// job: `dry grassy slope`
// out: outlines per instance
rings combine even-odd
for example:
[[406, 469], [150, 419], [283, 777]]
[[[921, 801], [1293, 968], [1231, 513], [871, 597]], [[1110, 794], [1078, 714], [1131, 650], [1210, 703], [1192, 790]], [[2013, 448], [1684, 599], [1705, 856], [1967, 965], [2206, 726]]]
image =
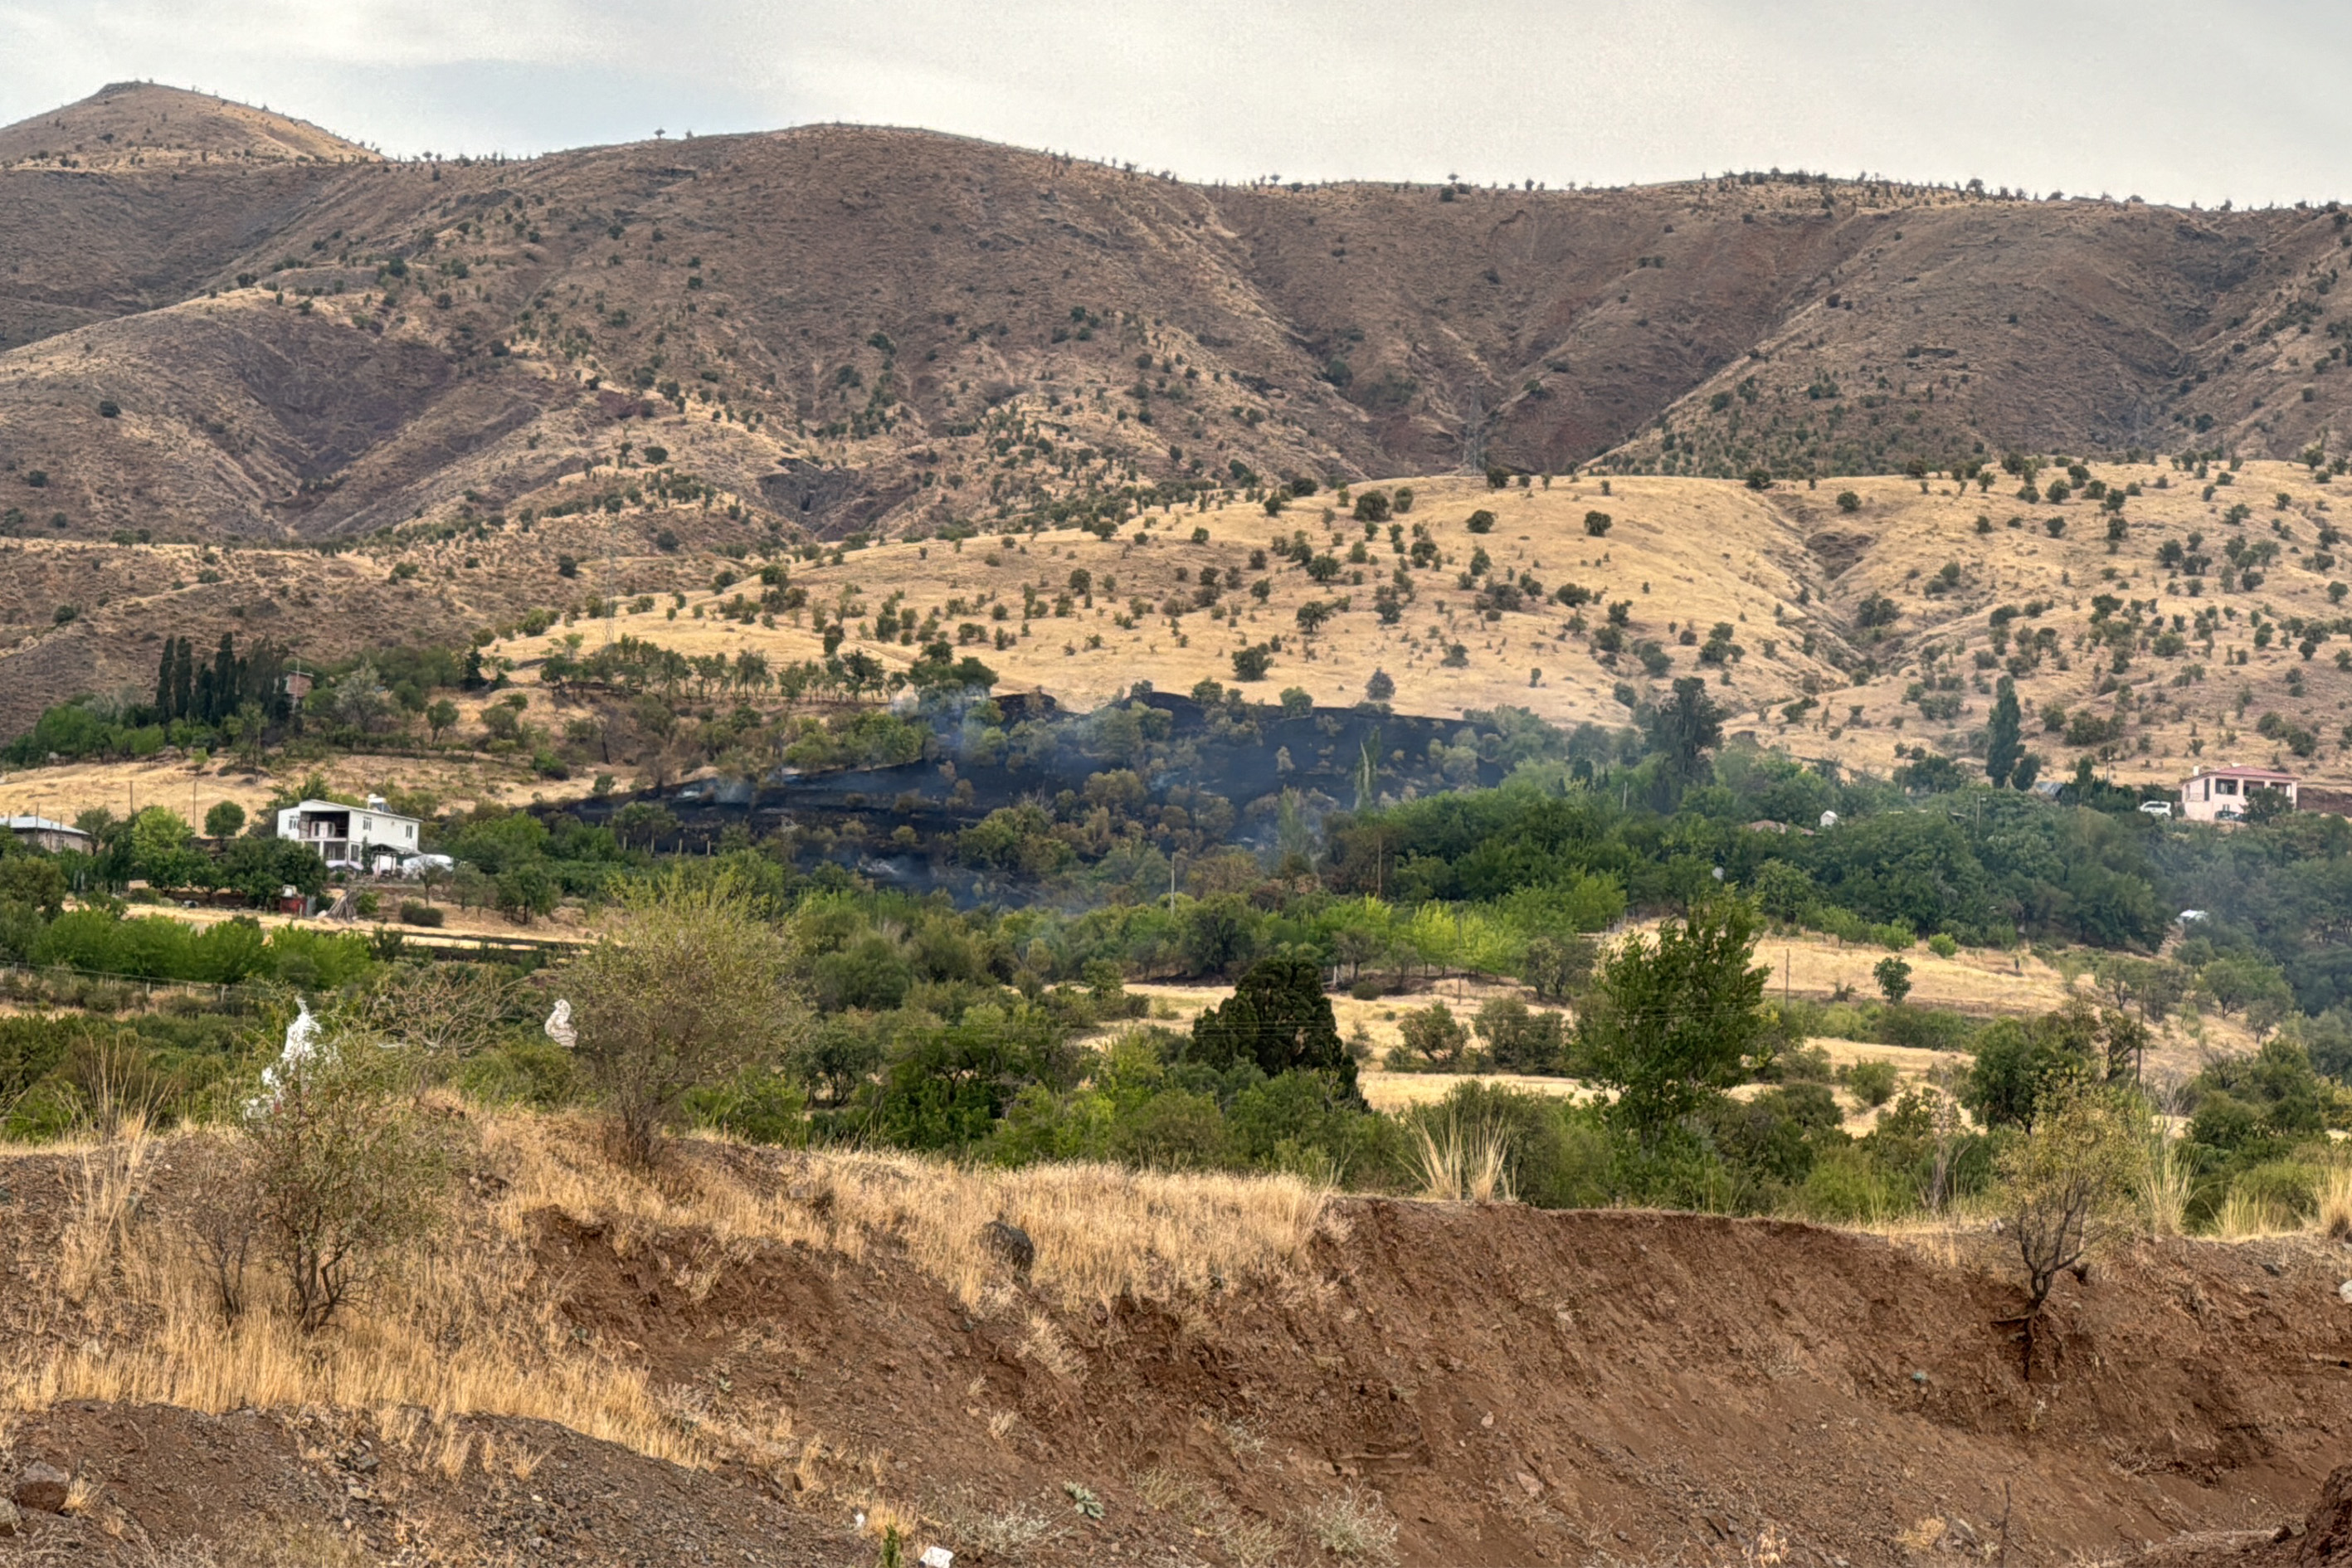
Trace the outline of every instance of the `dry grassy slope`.
[[[1285, 645], [1258, 696], [1297, 686], [1327, 706], [1357, 702], [1376, 669], [1391, 675], [1400, 711], [1445, 716], [1511, 703], [1559, 723], [1627, 721], [1617, 685], [1649, 698], [1693, 669], [1706, 675], [1738, 736], [1883, 773], [1900, 764], [1897, 745], [1974, 755], [1991, 698], [1975, 688], [1994, 607], [2048, 601], [2046, 613], [2011, 630], [2056, 629], [2059, 648], [2020, 681], [2031, 742], [2061, 773], [2086, 752], [2121, 780], [2171, 780], [2200, 760], [2270, 760], [2279, 750], [2252, 727], [2272, 710], [2319, 735], [2320, 754], [2294, 765], [2321, 782], [2345, 783], [2341, 727], [2352, 718], [2352, 677], [2335, 667], [2336, 638], [2305, 661], [2284, 633], [2255, 648], [2252, 618], [2333, 620], [2327, 587], [2346, 567], [2308, 568], [2337, 492], [2296, 466], [2254, 462], [2207, 502], [2189, 478], [2155, 466], [2098, 465], [2109, 481], [2144, 486], [2127, 506], [2128, 538], [2110, 554], [2102, 513], [2087, 502], [2028, 507], [2006, 495], [1881, 479], [1756, 493], [1732, 482], [1633, 477], [1503, 490], [1442, 476], [1420, 480], [1412, 522], [1428, 526], [1448, 562], [1413, 575], [1417, 593], [1399, 626], [1381, 626], [1370, 596], [1397, 563], [1384, 533], [1328, 589], [1276, 560], [1265, 605], [1229, 590], [1230, 622], [1192, 611], [1174, 628], [1157, 612], [1118, 626], [1135, 600], [1191, 596], [1203, 565], [1248, 579], [1250, 552], [1297, 531], [1343, 557], [1362, 526], [1321, 519], [1325, 494], [1271, 519], [1255, 505], [1150, 514], [1143, 528], [1107, 542], [1069, 529], [1014, 540], [884, 543], [791, 572], [818, 604], [851, 603], [852, 644], [903, 668], [916, 648], [866, 641], [882, 604], [1015, 636], [1012, 648], [975, 648], [1009, 685], [1090, 708], [1146, 679], [1166, 691], [1233, 678], [1232, 650], [1281, 636]], [[26, 541], [0, 543], [0, 729], [14, 730], [73, 691], [145, 688], [163, 636], [268, 635], [322, 659], [404, 640], [455, 639], [536, 606], [560, 608], [590, 595], [688, 594], [676, 619], [668, 604], [570, 627], [589, 645], [625, 632], [693, 653], [755, 648], [777, 662], [823, 656], [806, 613], [767, 627], [719, 619], [711, 584], [748, 527], [693, 505], [539, 521], [346, 552]], [[1571, 581], [1631, 604], [1628, 640], [1661, 642], [1674, 668], [1652, 681], [1629, 652], [1605, 666], [1557, 603], [1481, 619], [1455, 575], [1482, 546], [1500, 571], [1527, 571], [1550, 588]], [[2171, 659], [2138, 650], [2115, 694], [2106, 657], [2082, 647], [2102, 593], [2168, 617], [2231, 609], [2210, 656], [2197, 640]], [[2254, 594], [2160, 573], [2155, 552], [2196, 531], [2212, 557], [2233, 537], [2277, 543], [2281, 553]], [[2078, 749], [2030, 717], [2050, 704], [2126, 720], [2118, 741]], [[1905, 697], [1915, 680], [1959, 678], [1960, 718], [1930, 723]], [[1678, 638], [1727, 622], [1744, 653], [1723, 679]], [[1876, 644], [1856, 622], [1873, 595], [1891, 598], [1902, 614]], [[1050, 612], [1076, 569], [1089, 573], [1096, 600], [1064, 619]], [[1297, 609], [1345, 597], [1350, 607], [1302, 642]], [[528, 667], [551, 643], [519, 637], [495, 650]], [[1465, 519], [1480, 508], [1498, 514], [1492, 534], [1471, 536]], [[1927, 593], [1947, 562], [1962, 567], [1952, 592]], [[1782, 713], [1809, 686], [1818, 706], [1791, 721]], [[1592, 509], [1615, 520], [1603, 540], [1583, 531]], [[683, 537], [675, 554], [647, 547], [663, 527]], [[1856, 684], [1840, 668], [1868, 658], [1879, 673]], [[1045, 615], [1022, 619], [1024, 586], [1047, 602]], [[2224, 521], [2238, 500], [2255, 509], [2242, 527]], [[1833, 503], [1843, 487], [1863, 500], [1851, 515]], [[580, 563], [573, 579], [556, 574], [562, 554]]]
[[[0, 1402], [23, 1410], [22, 1450], [88, 1467], [92, 1524], [110, 1502], [159, 1537], [218, 1539], [253, 1516], [340, 1529], [368, 1562], [399, 1537], [457, 1561], [499, 1560], [500, 1543], [561, 1561], [639, 1556], [646, 1521], [735, 1557], [731, 1518], [776, 1512], [805, 1562], [858, 1511], [887, 1505], [918, 1536], [984, 1562], [1024, 1556], [987, 1530], [1018, 1503], [1037, 1514], [1026, 1554], [1043, 1564], [1166, 1557], [1234, 1564], [1309, 1559], [1338, 1498], [1394, 1522], [1402, 1563], [1725, 1562], [1772, 1525], [1799, 1562], [1979, 1561], [2002, 1527], [2026, 1561], [2078, 1561], [2290, 1509], [2340, 1457], [2346, 1331], [2330, 1243], [2144, 1244], [2059, 1283], [2029, 1385], [2006, 1317], [2017, 1300], [1997, 1237], [1960, 1229], [1890, 1241], [1775, 1222], [1354, 1200], [1322, 1205], [1297, 1182], [1042, 1167], [1014, 1173], [834, 1152], [803, 1155], [689, 1142], [657, 1184], [604, 1164], [577, 1122], [466, 1111], [466, 1183], [432, 1262], [401, 1272], [326, 1338], [299, 1342], [257, 1313], [231, 1338], [217, 1329], [200, 1271], [170, 1235], [214, 1167], [203, 1139], [171, 1139], [135, 1164], [111, 1152], [16, 1154], [1, 1166], [0, 1318], [23, 1352], [0, 1368]], [[257, 1441], [251, 1424], [159, 1418], [152, 1444], [110, 1416], [145, 1401], [209, 1410], [302, 1410], [294, 1443]], [[1034, 1276], [1014, 1279], [983, 1251], [978, 1227], [999, 1215], [1037, 1239]], [[106, 1540], [45, 1517], [37, 1543]], [[539, 1454], [550, 1485], [509, 1488], [505, 1477]], [[237, 1506], [189, 1510], [191, 1483], [224, 1490]], [[1070, 1482], [1103, 1501], [1099, 1522], [1069, 1509]]]
[[[2028, 205], [1882, 185], [1715, 181], [1615, 192], [1464, 191], [1360, 184], [1299, 191], [1197, 187], [939, 135], [835, 127], [567, 153], [518, 164], [198, 166], [0, 172], [0, 235], [13, 235], [10, 339], [141, 311], [137, 332], [68, 331], [47, 351], [0, 354], [0, 488], [37, 466], [58, 481], [28, 512], [63, 511], [69, 531], [315, 535], [532, 501], [553, 475], [643, 433], [581, 380], [676, 382], [691, 415], [658, 437], [678, 462], [767, 517], [838, 533], [887, 514], [902, 523], [992, 512], [996, 499], [1225, 466], [1396, 475], [1482, 457], [1559, 469], [1624, 440], [1716, 374], [1769, 368], [1776, 398], [1824, 367], [1852, 381], [1924, 344], [1971, 367], [1918, 427], [1899, 426], [1908, 407], [1868, 411], [1903, 431], [1873, 462], [1970, 443], [2117, 447], [2166, 434], [2163, 385], [2210, 363], [2215, 378], [2187, 403], [2251, 449], [2287, 450], [2341, 412], [2339, 383], [2321, 376], [2312, 403], [2260, 414], [2262, 331], [2336, 251], [2331, 218], [2302, 212], [2195, 216], [2095, 203]], [[143, 89], [102, 105], [120, 119], [212, 116], [221, 138], [250, 137], [236, 109]], [[303, 316], [234, 282], [287, 258], [312, 265], [269, 277], [290, 289], [344, 289]], [[376, 260], [398, 253], [418, 263], [394, 307], [374, 297]], [[887, 369], [897, 403], [868, 406]]]
[[[1228, 594], [1239, 620], [1148, 616], [1123, 630], [1114, 619], [1131, 600], [1188, 593], [1202, 565], [1247, 572], [1249, 552], [1302, 526], [1318, 549], [1362, 537], [1360, 524], [1323, 521], [1314, 501], [1271, 520], [1255, 506], [1151, 514], [1143, 542], [1062, 531], [1026, 540], [884, 544], [793, 574], [815, 601], [835, 605], [849, 591], [855, 623], [897, 594], [919, 616], [963, 599], [969, 613], [942, 619], [1016, 633], [1013, 647], [976, 649], [1007, 682], [1089, 708], [1145, 679], [1162, 690], [1186, 690], [1204, 677], [1233, 683], [1232, 649], [1281, 635], [1286, 645], [1258, 695], [1296, 685], [1327, 706], [1357, 702], [1375, 669], [1392, 677], [1400, 710], [1446, 716], [1512, 703], [1558, 723], [1627, 721], [1617, 684], [1648, 698], [1696, 669], [1731, 714], [1730, 734], [1884, 773], [1901, 764], [1897, 745], [1979, 757], [1995, 671], [1977, 670], [1994, 608], [2046, 600], [2051, 607], [2011, 630], [2056, 629], [2060, 647], [2019, 681], [2031, 746], [2059, 773], [2085, 753], [2119, 781], [2172, 781], [2200, 762], [2284, 760], [2323, 783], [2347, 779], [2341, 728], [2352, 716], [2352, 676], [2336, 667], [2336, 637], [2306, 661], [2284, 633], [2254, 647], [2252, 618], [2335, 620], [2327, 588], [2347, 568], [2308, 569], [2339, 486], [2322, 486], [2298, 466], [2254, 462], [2207, 502], [2189, 478], [2156, 466], [2098, 465], [2111, 483], [2144, 486], [2127, 506], [2128, 538], [2110, 554], [2095, 504], [2024, 505], [2011, 497], [1897, 479], [1852, 479], [1861, 510], [1839, 510], [1832, 489], [1781, 487], [1761, 495], [1726, 481], [1633, 478], [1556, 480], [1551, 487], [1490, 492], [1481, 481], [1423, 479], [1411, 521], [1428, 525], [1449, 558], [1443, 570], [1414, 574], [1418, 595], [1397, 627], [1380, 626], [1370, 595], [1396, 563], [1384, 534], [1369, 549], [1363, 581], [1319, 588], [1301, 571], [1275, 562], [1266, 604]], [[1501, 570], [1527, 570], [1550, 587], [1571, 581], [1632, 603], [1628, 639], [1664, 643], [1674, 668], [1652, 681], [1629, 653], [1605, 667], [1558, 604], [1480, 620], [1454, 574], [1480, 545]], [[674, 621], [664, 605], [613, 626], [694, 653], [756, 648], [775, 660], [818, 658], [822, 647], [807, 618], [771, 629], [695, 616], [721, 595], [698, 595]], [[2081, 647], [2103, 593], [2167, 617], [2229, 610], [2210, 656], [2197, 640], [2169, 659], [2142, 647], [2113, 693], [2109, 656]], [[2282, 552], [2255, 593], [2220, 593], [2221, 548], [2235, 537], [2277, 543]], [[2048, 704], [2126, 721], [2119, 741], [2075, 748], [2034, 717]], [[1095, 606], [1023, 622], [1023, 585], [1052, 601], [1078, 568], [1097, 584]], [[1961, 717], [1931, 723], [1906, 698], [1913, 682], [1958, 676]], [[2317, 756], [2293, 760], [2252, 730], [2273, 710], [2321, 736]], [[2218, 569], [2199, 581], [2161, 572], [2156, 551], [2196, 531]], [[1682, 628], [1705, 640], [1715, 623], [1729, 623], [1745, 655], [1724, 672], [1700, 667]], [[1302, 645], [1297, 607], [1343, 595], [1352, 606]], [[1876, 644], [1857, 623], [1860, 605], [1875, 595], [1902, 612]], [[632, 584], [634, 562], [608, 568], [583, 552], [584, 579]], [[1494, 533], [1471, 536], [1465, 520], [1479, 508], [1498, 513]], [[1857, 683], [1830, 660], [1832, 650], [1850, 666], [1874, 659], [1879, 673]], [[525, 662], [544, 651], [544, 639], [520, 639], [500, 651]], [[1947, 562], [1962, 567], [1950, 593], [1927, 593]], [[1602, 541], [1583, 532], [1593, 509], [1615, 520]], [[911, 662], [912, 647], [873, 647], [887, 664]], [[1819, 705], [1792, 722], [1782, 710], [1808, 693]], [[2224, 514], [2240, 499], [2257, 510], [2239, 527]], [[1467, 664], [1445, 666], [1444, 645], [1459, 641]]]
[[379, 154], [306, 121], [206, 94], [138, 81], [109, 84], [89, 98], [0, 129], [0, 168], [26, 164], [107, 170], [210, 163], [216, 160], [270, 163], [373, 161]]

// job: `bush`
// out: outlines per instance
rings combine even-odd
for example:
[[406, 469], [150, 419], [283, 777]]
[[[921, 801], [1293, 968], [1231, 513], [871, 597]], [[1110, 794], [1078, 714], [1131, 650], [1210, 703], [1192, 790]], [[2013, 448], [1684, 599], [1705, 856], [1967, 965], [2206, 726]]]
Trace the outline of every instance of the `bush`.
[[790, 952], [774, 929], [755, 915], [749, 893], [729, 876], [696, 882], [677, 871], [662, 879], [629, 886], [621, 895], [621, 916], [614, 931], [572, 965], [568, 978], [581, 1062], [604, 1095], [615, 1121], [618, 1151], [635, 1163], [650, 1163], [658, 1132], [675, 1118], [682, 1097], [770, 1058], [785, 1045], [795, 1008], [787, 986]]
[[1956, 956], [1958, 947], [1958, 940], [1947, 932], [1938, 932], [1929, 937], [1927, 944], [1931, 952], [1940, 957], [1948, 959]]
[[2032, 1353], [2031, 1320], [2039, 1313], [2060, 1271], [2075, 1267], [2105, 1239], [2124, 1201], [2137, 1147], [2121, 1104], [2088, 1086], [2072, 1085], [2052, 1097], [2031, 1130], [2004, 1151], [1999, 1162], [2002, 1205], [2028, 1295], [2026, 1355], [2030, 1369]]
[[425, 928], [440, 928], [444, 922], [444, 912], [437, 907], [428, 903], [415, 900], [404, 900], [399, 905], [398, 917], [401, 923]]
[[1583, 522], [1584, 530], [1587, 536], [1594, 538], [1605, 537], [1613, 524], [1613, 518], [1608, 513], [1595, 510], [1586, 512]]
[[1899, 1082], [1899, 1076], [1894, 1063], [1882, 1059], [1868, 1059], [1852, 1064], [1843, 1074], [1845, 1086], [1861, 1106], [1873, 1109], [1882, 1106], [1893, 1098]]
[[403, 1092], [397, 1056], [376, 1040], [321, 1026], [309, 1055], [280, 1060], [263, 1075], [228, 1180], [211, 1186], [217, 1198], [191, 1219], [199, 1252], [210, 1267], [223, 1314], [234, 1320], [245, 1305], [244, 1270], [256, 1247], [287, 1286], [296, 1322], [306, 1333], [325, 1327], [342, 1305], [359, 1297], [400, 1250], [439, 1226], [451, 1159], [439, 1125]]
[[1427, 1008], [1406, 1012], [1400, 1019], [1400, 1029], [1405, 1047], [1413, 1054], [1417, 1066], [1426, 1066], [1441, 1070], [1454, 1070], [1462, 1065], [1461, 1058], [1471, 1038], [1469, 1031], [1440, 1000]]
[[1469, 532], [1479, 535], [1491, 533], [1496, 521], [1494, 513], [1483, 508], [1472, 512], [1466, 521], [1466, 527]]
[[1850, 513], [1858, 512], [1862, 504], [1861, 499], [1856, 492], [1849, 489], [1840, 492], [1836, 498], [1836, 504], [1841, 511]]

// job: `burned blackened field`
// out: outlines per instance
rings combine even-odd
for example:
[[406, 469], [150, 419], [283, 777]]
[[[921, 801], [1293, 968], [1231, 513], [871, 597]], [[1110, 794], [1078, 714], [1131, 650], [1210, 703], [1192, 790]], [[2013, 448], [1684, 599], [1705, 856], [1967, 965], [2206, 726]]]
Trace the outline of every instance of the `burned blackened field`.
[[1011, 697], [928, 715], [931, 731], [915, 761], [805, 773], [782, 766], [756, 776], [744, 772], [541, 808], [542, 816], [610, 827], [625, 845], [698, 853], [762, 841], [781, 848], [803, 869], [838, 865], [878, 883], [981, 901], [1094, 863], [1117, 877], [1168, 874], [1168, 858], [1237, 850], [1274, 858], [1332, 811], [1497, 781], [1518, 761], [1560, 745], [1563, 737], [1513, 710], [1471, 713], [1459, 722], [1397, 715], [1369, 706], [1345, 710], [1250, 704], [1234, 692], [1210, 701], [1151, 692], [1086, 715], [1063, 713], [1048, 699]]

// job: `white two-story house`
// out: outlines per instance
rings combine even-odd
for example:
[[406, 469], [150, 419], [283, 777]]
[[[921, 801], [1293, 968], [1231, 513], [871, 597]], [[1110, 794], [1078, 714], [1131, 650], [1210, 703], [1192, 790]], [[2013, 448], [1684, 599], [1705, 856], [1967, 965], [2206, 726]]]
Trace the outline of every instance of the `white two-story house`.
[[418, 853], [420, 820], [389, 812], [382, 795], [370, 795], [363, 808], [324, 800], [306, 800], [279, 811], [277, 823], [277, 837], [310, 845], [331, 867], [373, 870], [388, 862], [394, 866]]

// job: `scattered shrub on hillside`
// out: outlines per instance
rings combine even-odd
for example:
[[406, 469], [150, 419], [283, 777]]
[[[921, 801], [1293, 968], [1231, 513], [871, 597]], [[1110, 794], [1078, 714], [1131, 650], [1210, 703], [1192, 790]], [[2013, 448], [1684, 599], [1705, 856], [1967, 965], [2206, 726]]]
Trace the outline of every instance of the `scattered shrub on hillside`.
[[1398, 1023], [1405, 1047], [1423, 1065], [1444, 1072], [1455, 1069], [1471, 1038], [1470, 1032], [1441, 1000], [1425, 1008], [1405, 1012]]
[[1892, 1062], [1874, 1058], [1854, 1063], [1844, 1069], [1843, 1076], [1845, 1086], [1861, 1106], [1874, 1109], [1884, 1105], [1893, 1099], [1899, 1082], [1899, 1074]]

